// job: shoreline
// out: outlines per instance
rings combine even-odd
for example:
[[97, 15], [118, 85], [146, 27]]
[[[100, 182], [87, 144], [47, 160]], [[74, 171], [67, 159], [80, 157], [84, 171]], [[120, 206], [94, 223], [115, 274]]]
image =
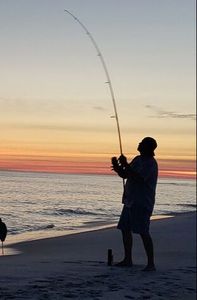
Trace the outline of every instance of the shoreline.
[[[23, 254], [23, 253], [20, 249], [20, 245], [27, 244], [33, 242], [41, 242], [47, 240], [51, 240], [60, 238], [73, 237], [82, 234], [91, 233], [108, 230], [111, 229], [117, 230], [119, 232], [120, 231], [116, 229], [117, 223], [107, 223], [109, 224], [95, 226], [91, 227], [84, 227], [76, 230], [72, 230], [64, 231], [61, 233], [57, 231], [55, 232], [46, 234], [46, 231], [37, 235], [36, 236], [34, 232], [29, 233], [21, 234], [16, 238], [16, 237], [5, 243], [4, 241], [4, 253], [3, 255], [0, 249], [0, 260], [1, 258], [2, 257]], [[192, 212], [188, 212], [174, 213], [174, 215], [155, 215], [151, 216], [151, 222], [153, 222], [160, 221], [183, 216], [196, 215], [196, 212], [190, 211]], [[91, 222], [89, 223], [93, 223], [95, 222]]]
[[[49, 231], [45, 230], [37, 231], [31, 231], [24, 233], [13, 235], [9, 235], [9, 232], [8, 234], [5, 242], [4, 243], [4, 249], [11, 249], [13, 245], [16, 245], [20, 243], [30, 242], [32, 241], [46, 239], [50, 238], [55, 238], [72, 235], [101, 230], [113, 228], [116, 228], [118, 220], [117, 218], [117, 222], [101, 221], [91, 221], [76, 229], [70, 230], [64, 230], [60, 231], [56, 230], [51, 231], [49, 227]], [[195, 211], [190, 211], [188, 212], [183, 212], [177, 213], [175, 212], [171, 214], [164, 214], [152, 215], [151, 217], [151, 221], [155, 221], [165, 219], [172, 218], [178, 216], [196, 213]], [[8, 251], [3, 255], [10, 255], [14, 253], [14, 251]]]
[[154, 220], [151, 223], [151, 233], [154, 241], [156, 265], [156, 272], [141, 272], [147, 262], [141, 240], [138, 235], [133, 235], [134, 245], [133, 250], [134, 266], [129, 268], [120, 268], [113, 266], [107, 266], [107, 250], [112, 248], [115, 263], [122, 259], [123, 251], [121, 232], [114, 227], [63, 236], [23, 242], [11, 245], [20, 255], [10, 255], [0, 256], [1, 271], [0, 276], [0, 296], [1, 300], [13, 299], [26, 300], [47, 299], [51, 300], [58, 299], [68, 299], [73, 298], [81, 300], [135, 299], [168, 300], [178, 299], [183, 300], [196, 300], [196, 212], [179, 214], [174, 217]]
[[[65, 236], [78, 234], [86, 232], [90, 232], [100, 230], [111, 228], [115, 228], [117, 226], [118, 218], [117, 222], [101, 221], [93, 221], [87, 222], [82, 226], [76, 229], [70, 230], [65, 230], [59, 231], [55, 230], [51, 231], [49, 227], [49, 229], [48, 233], [47, 230], [35, 231], [31, 231], [24, 233], [13, 235], [9, 235], [9, 233], [6, 240], [4, 243], [4, 249], [11, 248], [12, 245], [15, 245], [19, 243], [26, 242], [30, 242], [36, 240], [40, 240], [49, 238], [53, 238]], [[193, 212], [182, 212], [180, 213], [172, 215], [166, 214], [152, 215], [151, 217], [151, 221], [158, 220], [175, 217], [177, 215], [187, 214]], [[5, 255], [7, 255], [6, 252]]]

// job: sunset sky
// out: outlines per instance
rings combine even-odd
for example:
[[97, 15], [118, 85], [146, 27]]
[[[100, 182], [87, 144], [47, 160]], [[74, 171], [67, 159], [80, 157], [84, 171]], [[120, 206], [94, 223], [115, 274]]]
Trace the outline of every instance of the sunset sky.
[[0, 170], [21, 170], [36, 171], [98, 173], [112, 173], [110, 169], [110, 157], [119, 154], [119, 148], [117, 132], [112, 103], [104, 71], [94, 48], [85, 32], [63, 9], [69, 10], [82, 21], [93, 35], [99, 46], [106, 62], [114, 90], [119, 117], [124, 152], [130, 159], [137, 154], [136, 148], [141, 139], [146, 136], [153, 136], [159, 144], [155, 155], [159, 163], [161, 176], [194, 177], [195, 167], [195, 0], [189, 0], [68, 0], [10, 0], [6, 1], [0, 0], [0, 125], [1, 129]]

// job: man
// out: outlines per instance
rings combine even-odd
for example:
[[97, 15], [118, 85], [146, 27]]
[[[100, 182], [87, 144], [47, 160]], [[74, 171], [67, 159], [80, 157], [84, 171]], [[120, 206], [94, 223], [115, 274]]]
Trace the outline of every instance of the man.
[[124, 187], [123, 198], [122, 200], [124, 205], [117, 228], [121, 230], [123, 239], [124, 251], [125, 255], [123, 261], [117, 264], [117, 266], [132, 266], [132, 233], [140, 234], [143, 242], [148, 261], [144, 271], [155, 271], [153, 242], [149, 232], [150, 218], [154, 209], [156, 187], [158, 174], [158, 168], [156, 160], [154, 158], [154, 150], [156, 149], [157, 145], [156, 141], [150, 137], [145, 137], [139, 145], [137, 149], [141, 154], [137, 156], [128, 164], [127, 159], [123, 154], [118, 159], [115, 157], [112, 158], [112, 169], [121, 177], [127, 180]]

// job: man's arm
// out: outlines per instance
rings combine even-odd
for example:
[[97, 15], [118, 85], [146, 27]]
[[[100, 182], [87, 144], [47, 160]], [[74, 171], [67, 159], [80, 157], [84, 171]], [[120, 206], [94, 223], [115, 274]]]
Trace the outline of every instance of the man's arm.
[[127, 158], [123, 155], [122, 155], [117, 159], [116, 157], [112, 157], [111, 162], [112, 160], [112, 170], [114, 170], [120, 177], [125, 179], [129, 177], [133, 177], [135, 179], [139, 181], [143, 181], [143, 177], [137, 172], [133, 170], [131, 165], [127, 162]]
[[124, 176], [125, 176], [124, 178], [132, 177], [136, 180], [140, 181], [144, 181], [144, 179], [139, 172], [133, 170], [132, 166], [127, 162], [127, 158], [123, 155], [121, 155], [118, 160], [121, 166], [124, 171]]

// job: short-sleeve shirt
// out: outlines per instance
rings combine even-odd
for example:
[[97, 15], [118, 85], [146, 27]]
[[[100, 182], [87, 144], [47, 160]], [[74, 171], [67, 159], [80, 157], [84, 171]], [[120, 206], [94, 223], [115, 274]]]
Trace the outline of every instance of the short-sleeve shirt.
[[158, 173], [158, 166], [156, 160], [152, 157], [148, 157], [139, 155], [134, 158], [129, 165], [131, 170], [135, 171], [136, 173], [140, 175], [140, 179], [134, 176], [130, 175], [128, 177], [124, 189], [123, 197], [122, 202], [128, 207], [132, 207], [134, 204], [140, 207], [147, 209], [151, 214], [154, 207], [155, 200], [156, 188]]

